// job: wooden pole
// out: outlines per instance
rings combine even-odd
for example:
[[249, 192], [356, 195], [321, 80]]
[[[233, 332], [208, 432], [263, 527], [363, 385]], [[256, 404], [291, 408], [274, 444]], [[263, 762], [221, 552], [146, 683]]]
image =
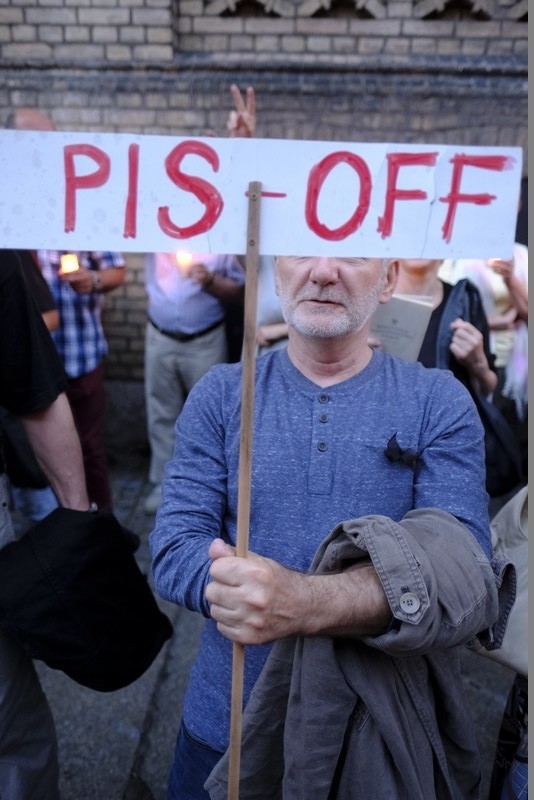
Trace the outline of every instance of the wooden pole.
[[[237, 557], [246, 557], [248, 552], [250, 508], [251, 469], [255, 376], [256, 334], [258, 281], [259, 261], [259, 231], [261, 188], [261, 182], [249, 182], [249, 196], [248, 210], [243, 350], [242, 357], [242, 379], [238, 497], [236, 552]], [[242, 730], [244, 658], [244, 646], [233, 642], [233, 651], [228, 786], [228, 800], [239, 800], [239, 786]]]

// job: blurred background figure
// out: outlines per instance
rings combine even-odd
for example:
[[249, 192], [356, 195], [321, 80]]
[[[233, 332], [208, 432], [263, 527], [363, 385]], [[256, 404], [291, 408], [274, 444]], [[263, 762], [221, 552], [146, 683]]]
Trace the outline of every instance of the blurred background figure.
[[528, 474], [528, 257], [528, 250], [525, 245], [515, 242], [513, 250], [513, 257], [509, 259], [492, 258], [487, 260], [466, 259], [455, 261], [452, 267], [451, 278], [454, 282], [466, 277], [478, 288], [490, 328], [490, 346], [495, 356], [495, 367], [498, 378], [498, 383], [493, 395], [493, 400], [511, 427], [521, 453], [524, 476]]
[[145, 394], [150, 455], [149, 480], [153, 486], [145, 502], [145, 513], [156, 513], [161, 497], [161, 484], [165, 465], [172, 455], [174, 443], [174, 425], [188, 394], [193, 386], [212, 365], [228, 361], [228, 343], [225, 326], [227, 306], [242, 303], [245, 276], [236, 258], [230, 255], [184, 253], [147, 254], [145, 266], [145, 277], [148, 296], [148, 317], [145, 342]]
[[478, 290], [465, 279], [453, 286], [437, 276], [443, 261], [427, 259], [401, 259], [397, 286], [394, 293], [431, 297], [433, 310], [418, 358], [426, 367], [437, 367], [451, 370], [460, 381], [469, 389], [473, 388], [485, 395], [491, 394], [497, 385], [497, 378], [490, 349], [488, 324]]
[[60, 321], [58, 328], [51, 333], [69, 378], [67, 393], [81, 440], [89, 497], [102, 511], [113, 511], [113, 504], [108, 463], [103, 434], [105, 413], [104, 359], [109, 349], [102, 323], [102, 313], [105, 294], [121, 286], [125, 277], [125, 261], [120, 253], [95, 251], [69, 254], [76, 258], [77, 269], [65, 273], [61, 261], [63, 254], [58, 251], [38, 250], [37, 254], [40, 268], [57, 305]]
[[399, 264], [399, 276], [395, 293], [429, 297], [432, 301], [433, 309], [417, 360], [426, 366], [450, 370], [468, 389], [475, 402], [485, 430], [487, 489], [492, 499], [491, 512], [499, 505], [493, 498], [502, 497], [518, 487], [522, 479], [520, 459], [517, 448], [513, 444], [513, 434], [503, 416], [491, 401], [498, 379], [495, 367], [495, 357], [491, 351], [489, 327], [480, 294], [475, 285], [466, 279], [460, 279], [453, 285], [439, 277], [442, 264], [441, 260], [421, 259], [400, 259]]

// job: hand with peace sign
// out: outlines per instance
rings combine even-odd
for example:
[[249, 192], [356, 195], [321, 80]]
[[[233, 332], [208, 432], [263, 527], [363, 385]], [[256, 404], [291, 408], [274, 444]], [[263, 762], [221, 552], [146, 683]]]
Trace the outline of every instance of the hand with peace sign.
[[235, 110], [230, 111], [227, 123], [227, 128], [231, 137], [245, 137], [250, 138], [254, 135], [256, 122], [256, 112], [255, 95], [253, 87], [249, 86], [246, 91], [246, 104], [239, 88], [235, 84], [231, 84], [230, 89], [235, 106]]

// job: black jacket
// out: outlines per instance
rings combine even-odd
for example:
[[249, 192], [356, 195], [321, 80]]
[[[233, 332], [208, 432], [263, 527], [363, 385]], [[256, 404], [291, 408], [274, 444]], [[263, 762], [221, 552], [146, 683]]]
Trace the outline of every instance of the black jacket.
[[453, 331], [450, 326], [453, 320], [459, 318], [470, 323], [482, 333], [484, 342], [484, 349], [490, 368], [493, 368], [494, 356], [490, 350], [489, 337], [489, 327], [479, 291], [473, 283], [466, 279], [462, 279], [450, 287], [442, 310], [436, 340], [435, 356], [436, 360], [435, 367], [443, 369], [449, 369], [471, 392], [471, 387], [467, 371], [454, 357], [450, 351], [450, 347]]

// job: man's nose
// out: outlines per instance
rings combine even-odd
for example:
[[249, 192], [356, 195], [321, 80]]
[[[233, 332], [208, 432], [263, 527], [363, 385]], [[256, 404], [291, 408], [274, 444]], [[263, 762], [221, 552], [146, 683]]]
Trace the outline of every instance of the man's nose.
[[312, 259], [312, 267], [310, 273], [311, 280], [323, 284], [337, 282], [338, 278], [338, 269], [335, 258], [325, 257], [316, 257]]

